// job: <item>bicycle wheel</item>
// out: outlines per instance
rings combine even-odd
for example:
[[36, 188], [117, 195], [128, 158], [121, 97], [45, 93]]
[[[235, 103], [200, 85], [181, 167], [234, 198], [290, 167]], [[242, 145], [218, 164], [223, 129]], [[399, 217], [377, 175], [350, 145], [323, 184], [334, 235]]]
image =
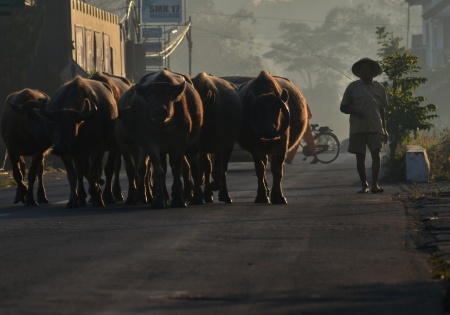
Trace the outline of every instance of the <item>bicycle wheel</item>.
[[327, 132], [327, 133], [316, 134], [315, 138], [316, 150], [318, 158], [321, 163], [327, 164], [333, 162], [338, 157], [340, 150], [340, 143], [337, 137], [332, 133]]

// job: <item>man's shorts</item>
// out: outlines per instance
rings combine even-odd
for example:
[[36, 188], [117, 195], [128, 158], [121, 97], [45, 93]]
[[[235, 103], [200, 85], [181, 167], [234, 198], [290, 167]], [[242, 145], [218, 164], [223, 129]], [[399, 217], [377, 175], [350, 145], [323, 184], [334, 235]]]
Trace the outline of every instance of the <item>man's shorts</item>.
[[350, 134], [349, 141], [348, 152], [356, 154], [358, 153], [362, 154], [366, 154], [366, 146], [371, 152], [378, 149], [381, 149], [383, 141], [381, 133], [371, 132], [365, 132], [361, 133]]

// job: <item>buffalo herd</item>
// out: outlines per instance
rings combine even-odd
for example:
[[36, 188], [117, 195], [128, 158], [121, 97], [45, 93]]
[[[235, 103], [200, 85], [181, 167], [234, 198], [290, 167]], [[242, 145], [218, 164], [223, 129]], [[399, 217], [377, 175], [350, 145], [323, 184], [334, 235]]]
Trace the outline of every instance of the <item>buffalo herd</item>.
[[[163, 69], [147, 74], [134, 84], [124, 78], [101, 72], [96, 73], [88, 79], [78, 77], [60, 86], [51, 97], [38, 90], [24, 89], [7, 96], [1, 123], [1, 134], [10, 157], [17, 190], [14, 203], [22, 202], [29, 207], [48, 203], [43, 179], [44, 157], [50, 152], [61, 158], [65, 166], [70, 187], [70, 194], [67, 208], [77, 208], [88, 203], [95, 207], [124, 200], [119, 181], [119, 172], [123, 160], [128, 180], [128, 194], [125, 204], [148, 203], [151, 208], [184, 207], [188, 204], [201, 204], [213, 202], [213, 191], [218, 191], [218, 201], [232, 203], [227, 186], [226, 175], [233, 148], [236, 142], [253, 157], [258, 183], [255, 203], [287, 204], [281, 185], [286, 152], [299, 142], [308, 123], [306, 102], [302, 93], [290, 80], [262, 71], [255, 77], [233, 77], [221, 78], [201, 72], [195, 78]], [[169, 165], [173, 178], [170, 196], [166, 187], [166, 176]], [[270, 156], [273, 183], [270, 190], [266, 176]], [[24, 156], [32, 156], [26, 181]], [[33, 187], [38, 176], [37, 199], [33, 195]], [[88, 183], [89, 200], [83, 184], [85, 178]], [[104, 156], [107, 161], [103, 170]]]

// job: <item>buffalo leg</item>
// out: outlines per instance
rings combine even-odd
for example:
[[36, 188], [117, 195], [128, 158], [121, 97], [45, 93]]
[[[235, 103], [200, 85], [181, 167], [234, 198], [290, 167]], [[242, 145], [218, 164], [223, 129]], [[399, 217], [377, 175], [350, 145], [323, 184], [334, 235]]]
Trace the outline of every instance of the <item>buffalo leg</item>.
[[115, 169], [116, 157], [116, 150], [111, 149], [108, 153], [108, 155], [104, 170], [105, 176], [105, 185], [103, 191], [103, 199], [106, 204], [114, 204], [115, 202], [112, 191], [112, 180], [114, 173]]
[[200, 162], [201, 174], [204, 174], [204, 190], [203, 194], [205, 202], [208, 203], [212, 203], [213, 201], [213, 189], [211, 183], [211, 173], [212, 165], [210, 157], [210, 155], [206, 153], [201, 153], [200, 156]]
[[138, 177], [137, 192], [137, 202], [145, 204], [151, 202], [151, 200], [149, 200], [149, 196], [147, 194], [148, 192], [146, 187], [147, 171], [147, 166], [149, 162], [148, 160], [149, 160], [148, 156], [142, 149], [139, 155], [139, 158], [137, 170]]
[[155, 209], [162, 209], [167, 207], [167, 203], [166, 198], [164, 193], [165, 175], [166, 175], [163, 169], [161, 162], [161, 158], [159, 148], [155, 148], [151, 146], [147, 146], [146, 151], [150, 157], [151, 162], [153, 167], [152, 178], [153, 176], [154, 193], [154, 197], [152, 202], [151, 207]]
[[86, 200], [87, 196], [84, 185], [84, 177], [88, 178], [87, 177], [87, 173], [89, 169], [89, 165], [90, 165], [88, 156], [75, 156], [74, 155], [73, 160], [75, 164], [75, 168], [77, 177], [77, 185], [78, 205], [81, 207], [85, 207], [87, 204]]
[[66, 208], [70, 209], [79, 207], [79, 203], [76, 186], [77, 188], [77, 173], [74, 167], [73, 162], [71, 157], [67, 156], [61, 158], [65, 166], [68, 180], [70, 188], [70, 194], [68, 203], [66, 206]]
[[258, 179], [258, 184], [257, 195], [254, 203], [270, 203], [267, 184], [266, 175], [266, 171], [268, 160], [267, 155], [260, 153], [259, 154], [253, 153], [253, 157], [254, 161], [256, 174]]
[[25, 200], [25, 205], [28, 206], [37, 206], [38, 204], [34, 198], [33, 194], [34, 188], [34, 184], [36, 180], [36, 175], [38, 166], [42, 161], [44, 157], [42, 153], [33, 156], [32, 159], [28, 174], [28, 185], [27, 194]]
[[199, 161], [199, 154], [196, 154], [192, 156], [188, 156], [189, 163], [191, 167], [192, 176], [193, 180], [193, 197], [191, 201], [190, 200], [190, 204], [194, 205], [195, 204], [205, 204], [203, 193], [201, 187], [200, 170]]
[[222, 182], [222, 186], [220, 190], [219, 191], [219, 201], [220, 201], [231, 204], [232, 200], [230, 196], [227, 188], [226, 173], [227, 173], [229, 160], [231, 156], [232, 151], [232, 147], [231, 149], [225, 150], [223, 158], [223, 165]]
[[120, 173], [122, 164], [122, 160], [120, 152], [119, 154], [118, 152], [115, 158], [114, 169], [114, 179], [112, 187], [112, 191], [113, 195], [115, 201], [124, 201], [124, 199], [120, 183]]
[[271, 167], [273, 178], [273, 182], [271, 196], [271, 200], [272, 204], [287, 204], [286, 198], [284, 197], [282, 192], [281, 183], [283, 175], [284, 159], [277, 155], [273, 155], [272, 158], [271, 163]]
[[[224, 157], [223, 159], [224, 153], [224, 151], [221, 145], [214, 151], [213, 161], [212, 178], [213, 176], [212, 189], [215, 191], [220, 190], [221, 187], [223, 183], [223, 179], [222, 177], [223, 173]], [[222, 142], [219, 143], [223, 143], [223, 140]]]
[[181, 170], [183, 162], [184, 155], [179, 153], [170, 154], [170, 159], [173, 179], [172, 190], [171, 194], [172, 198], [171, 205], [172, 207], [176, 207], [178, 208], [187, 206], [184, 200], [182, 192]]
[[45, 189], [44, 184], [44, 180], [43, 176], [44, 170], [44, 164], [45, 156], [43, 156], [41, 161], [37, 165], [38, 188], [37, 191], [37, 200], [38, 204], [47, 204], [50, 202], [47, 198]]
[[[127, 151], [125, 151], [122, 155], [124, 160], [125, 168], [128, 180], [128, 195], [126, 200], [126, 204], [129, 205], [133, 205], [137, 203], [136, 199], [137, 191], [136, 182], [137, 178], [136, 173], [136, 167], [135, 159], [133, 159], [131, 152]], [[137, 157], [136, 161], [138, 161]]]
[[24, 181], [24, 169], [25, 169], [24, 165], [24, 161], [23, 157], [20, 156], [15, 153], [16, 152], [8, 151], [13, 171], [13, 177], [17, 184], [15, 200], [14, 198], [14, 204], [21, 202], [25, 203], [25, 199], [27, 191], [27, 186]]
[[183, 160], [182, 170], [183, 184], [183, 196], [185, 201], [189, 201], [192, 200], [192, 195], [193, 185], [191, 181], [191, 168], [186, 156], [185, 156]]
[[105, 205], [100, 184], [100, 180], [102, 169], [102, 160], [104, 153], [103, 149], [98, 152], [94, 152], [91, 156], [91, 163], [90, 168], [88, 174], [89, 190], [88, 190], [91, 197], [91, 202], [94, 207], [105, 207]]

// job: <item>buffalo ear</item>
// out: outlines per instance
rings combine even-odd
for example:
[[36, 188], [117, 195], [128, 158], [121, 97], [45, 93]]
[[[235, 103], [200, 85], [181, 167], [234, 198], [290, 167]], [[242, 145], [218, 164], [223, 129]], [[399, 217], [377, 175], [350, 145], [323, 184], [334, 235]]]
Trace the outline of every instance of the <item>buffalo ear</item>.
[[280, 97], [281, 101], [285, 103], [288, 101], [289, 97], [289, 95], [286, 89], [283, 89], [281, 94]]

